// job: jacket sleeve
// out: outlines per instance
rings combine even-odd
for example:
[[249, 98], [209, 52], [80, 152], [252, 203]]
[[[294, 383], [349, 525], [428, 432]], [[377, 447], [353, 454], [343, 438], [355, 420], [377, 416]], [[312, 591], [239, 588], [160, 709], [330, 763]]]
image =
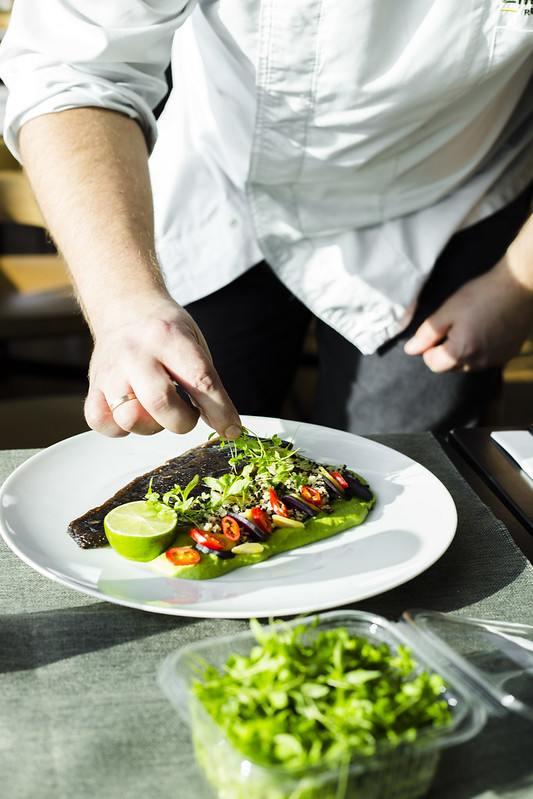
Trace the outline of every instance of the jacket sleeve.
[[195, 0], [68, 0], [16, 0], [7, 32], [0, 46], [0, 78], [8, 89], [4, 126], [4, 136], [7, 146], [19, 160], [18, 133], [23, 124], [33, 117], [81, 106], [91, 106], [115, 110], [136, 119], [142, 127], [150, 151], [156, 140], [156, 123], [153, 110], [166, 93], [165, 69], [169, 65], [173, 35], [194, 7]]

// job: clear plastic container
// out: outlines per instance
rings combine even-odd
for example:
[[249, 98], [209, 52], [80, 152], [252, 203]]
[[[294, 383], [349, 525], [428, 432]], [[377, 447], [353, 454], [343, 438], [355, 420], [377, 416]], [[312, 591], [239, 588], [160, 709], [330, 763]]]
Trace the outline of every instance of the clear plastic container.
[[264, 767], [237, 750], [227, 739], [222, 730], [191, 693], [191, 685], [198, 680], [198, 656], [221, 671], [231, 654], [248, 654], [256, 642], [251, 632], [206, 640], [174, 652], [161, 665], [159, 671], [160, 685], [185, 721], [190, 725], [196, 758], [217, 799], [363, 799], [415, 799], [425, 794], [433, 781], [442, 749], [459, 744], [476, 735], [485, 723], [488, 713], [501, 714], [512, 708], [533, 720], [533, 627], [459, 618], [429, 611], [407, 611], [399, 623], [392, 623], [379, 616], [357, 611], [333, 611], [293, 620], [290, 625], [307, 623], [311, 637], [319, 630], [343, 627], [353, 636], [362, 637], [376, 644], [384, 642], [393, 650], [400, 644], [409, 645], [420, 668], [442, 674], [449, 688], [446, 694], [452, 722], [441, 728], [421, 729], [415, 743], [393, 747], [385, 741], [371, 758], [354, 754], [349, 763], [333, 768], [328, 764], [303, 771]]

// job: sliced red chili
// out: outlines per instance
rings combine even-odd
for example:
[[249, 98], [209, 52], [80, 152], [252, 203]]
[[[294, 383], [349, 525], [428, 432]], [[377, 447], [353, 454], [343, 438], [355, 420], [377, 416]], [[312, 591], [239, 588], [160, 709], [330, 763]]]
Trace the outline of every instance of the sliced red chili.
[[237, 520], [229, 516], [225, 516], [221, 521], [221, 525], [223, 534], [228, 540], [234, 542], [239, 540], [241, 533], [241, 531]]
[[252, 507], [250, 511], [251, 516], [251, 520], [257, 525], [262, 532], [266, 533], [270, 533], [272, 528], [271, 520], [267, 515], [261, 508], [257, 507]]
[[288, 517], [289, 513], [287, 508], [285, 504], [281, 501], [274, 490], [271, 487], [269, 491], [270, 504], [274, 513], [279, 516]]
[[330, 472], [331, 475], [337, 482], [342, 489], [346, 489], [348, 488], [348, 484], [344, 477], [339, 473], [339, 472], [335, 471], [334, 472]]
[[301, 486], [301, 494], [303, 499], [313, 505], [318, 507], [322, 505], [322, 496], [318, 490], [308, 485]]
[[216, 534], [209, 531], [202, 530], [197, 528], [194, 528], [189, 531], [189, 535], [198, 543], [210, 549], [217, 551], [221, 551], [226, 549], [226, 543], [224, 539]]
[[174, 547], [166, 551], [166, 558], [174, 565], [179, 566], [194, 565], [200, 561], [200, 553], [192, 547], [185, 546], [183, 547]]

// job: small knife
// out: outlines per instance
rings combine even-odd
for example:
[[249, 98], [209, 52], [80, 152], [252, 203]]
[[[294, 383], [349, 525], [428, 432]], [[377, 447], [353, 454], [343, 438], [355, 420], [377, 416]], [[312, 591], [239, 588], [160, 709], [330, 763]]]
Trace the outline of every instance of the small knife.
[[[190, 407], [195, 408], [195, 407], [190, 397], [185, 390], [175, 379], [171, 378], [171, 380], [175, 388], [176, 392]], [[532, 432], [533, 435], [533, 429]]]

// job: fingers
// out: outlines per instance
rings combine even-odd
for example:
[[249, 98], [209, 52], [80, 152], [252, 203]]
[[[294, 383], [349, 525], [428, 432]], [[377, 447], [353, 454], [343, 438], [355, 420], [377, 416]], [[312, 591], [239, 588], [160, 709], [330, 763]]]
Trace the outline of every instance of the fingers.
[[169, 365], [168, 370], [173, 379], [177, 382], [180, 389], [186, 392], [193, 406], [204, 421], [220, 435], [227, 438], [235, 438], [241, 433], [242, 427], [239, 416], [216, 371], [210, 358], [206, 358], [203, 342], [190, 342], [188, 346], [180, 351], [179, 359], [174, 355], [172, 359], [168, 359]]
[[119, 402], [120, 396], [108, 401], [101, 391], [94, 389], [90, 389], [85, 402], [85, 415], [88, 425], [96, 431], [109, 437], [121, 437], [133, 432], [142, 435], [150, 435], [163, 429], [142, 405], [132, 392], [128, 392], [127, 396], [131, 398], [126, 402]]
[[459, 353], [448, 336], [450, 332], [451, 324], [440, 318], [438, 314], [434, 314], [423, 322], [412, 338], [407, 341], [404, 346], [405, 353], [409, 355], [421, 355], [427, 367], [435, 373], [441, 373], [462, 368], [459, 361]]
[[177, 394], [176, 389], [167, 372], [161, 366], [157, 369], [149, 368], [137, 370], [137, 377], [131, 380], [129, 390], [121, 388], [108, 388], [105, 393], [99, 390], [90, 390], [85, 403], [85, 414], [89, 425], [98, 432], [108, 436], [116, 437], [134, 433], [141, 435], [151, 435], [165, 428], [176, 433], [186, 433], [193, 429], [199, 417], [199, 411], [185, 401]]
[[438, 346], [445, 338], [448, 332], [449, 326], [444, 320], [440, 320], [436, 313], [423, 322], [419, 327], [412, 338], [407, 341], [404, 346], [404, 351], [410, 355], [421, 355], [431, 348]]
[[434, 373], [457, 372], [467, 372], [485, 367], [485, 363], [481, 360], [476, 342], [476, 336], [470, 331], [468, 326], [459, 321], [454, 322], [450, 320], [449, 325], [439, 324], [439, 319], [437, 314], [427, 319], [419, 328], [414, 335], [404, 346], [404, 351], [410, 355], [421, 355], [427, 367]]
[[127, 435], [127, 431], [121, 428], [115, 421], [104, 394], [98, 389], [90, 387], [84, 406], [84, 410], [86, 421], [90, 428], [100, 433], [109, 437], [119, 437]]
[[[106, 436], [117, 437], [131, 433], [151, 435], [163, 429], [179, 434], [191, 431], [200, 417], [220, 435], [235, 439], [242, 430], [239, 416], [220, 380], [200, 333], [188, 324], [172, 331], [173, 335], [157, 336], [153, 332], [140, 336], [129, 331], [120, 348], [115, 342], [112, 350], [104, 346], [95, 347], [90, 372], [90, 388], [85, 404], [85, 416], [90, 427]], [[120, 350], [120, 359], [112, 357]], [[162, 329], [168, 330], [169, 325], [163, 325]]]
[[470, 371], [470, 366], [465, 362], [461, 362], [458, 355], [454, 351], [452, 342], [447, 339], [437, 346], [429, 349], [423, 353], [423, 359], [427, 367], [434, 373], [443, 373], [453, 371], [461, 371], [463, 372]]

